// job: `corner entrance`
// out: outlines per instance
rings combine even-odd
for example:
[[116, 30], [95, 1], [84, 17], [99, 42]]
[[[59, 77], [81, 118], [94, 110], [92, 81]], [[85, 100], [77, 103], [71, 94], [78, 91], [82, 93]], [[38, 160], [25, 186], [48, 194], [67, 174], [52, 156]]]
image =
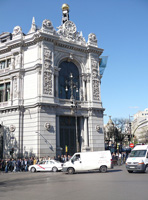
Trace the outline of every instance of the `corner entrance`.
[[[62, 154], [73, 155], [76, 151], [76, 119], [75, 117], [65, 116], [61, 116], [59, 117], [60, 131], [60, 147], [62, 147]], [[79, 150], [80, 148], [80, 119], [81, 118], [77, 117], [77, 126], [78, 138]], [[66, 150], [66, 145], [67, 147], [67, 153]]]

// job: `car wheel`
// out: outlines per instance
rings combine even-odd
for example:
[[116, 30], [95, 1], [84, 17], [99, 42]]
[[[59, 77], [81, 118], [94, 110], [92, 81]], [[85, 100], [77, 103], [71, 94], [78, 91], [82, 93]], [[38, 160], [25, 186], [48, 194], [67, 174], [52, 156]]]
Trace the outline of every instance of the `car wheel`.
[[105, 166], [101, 166], [100, 169], [101, 174], [102, 173], [106, 173], [107, 171], [107, 167]]
[[128, 171], [129, 173], [133, 173], [133, 171], [129, 170]]
[[71, 167], [67, 169], [68, 174], [74, 174], [75, 171], [74, 168]]
[[33, 173], [37, 171], [36, 170], [33, 166], [30, 171]]
[[145, 173], [148, 173], [148, 165], [146, 165], [145, 169]]
[[53, 172], [57, 172], [58, 171], [57, 167], [53, 167], [52, 170]]

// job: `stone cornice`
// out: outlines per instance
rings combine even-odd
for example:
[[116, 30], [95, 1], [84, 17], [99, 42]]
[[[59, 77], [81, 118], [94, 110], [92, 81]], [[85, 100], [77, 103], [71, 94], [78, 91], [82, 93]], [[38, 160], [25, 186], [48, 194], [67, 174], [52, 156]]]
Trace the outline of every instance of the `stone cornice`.
[[4, 77], [8, 76], [12, 76], [18, 74], [19, 73], [23, 73], [21, 74], [28, 72], [40, 69], [42, 68], [42, 64], [38, 64], [34, 65], [33, 67], [31, 67], [24, 69], [20, 68], [22, 69], [18, 68], [20, 69], [16, 69], [10, 70], [6, 72], [0, 73], [0, 79], [2, 77], [4, 80]]
[[64, 48], [69, 49], [86, 53], [94, 53], [99, 55], [100, 57], [101, 53], [102, 55], [103, 49], [89, 45], [83, 46], [73, 42], [65, 41], [61, 40], [59, 36], [55, 35], [50, 35], [45, 33], [39, 32], [37, 32], [35, 33], [29, 37], [29, 35], [24, 36], [19, 40], [12, 40], [6, 43], [5, 46], [0, 47], [0, 54], [6, 53], [12, 50], [13, 49], [20, 47], [26, 47], [34, 45], [38, 43], [38, 42], [45, 41], [54, 43], [55, 46], [58, 46]]
[[24, 69], [13, 69], [15, 70], [11, 70], [3, 73], [0, 73], [0, 79], [2, 77], [4, 80], [4, 77], [8, 76], [12, 76], [12, 74], [24, 73]]
[[23, 110], [23, 106], [21, 105], [18, 105], [14, 106], [8, 106], [1, 108], [0, 109], [0, 115], [1, 113], [5, 113], [9, 112], [9, 114], [11, 110], [11, 112], [16, 111], [20, 111], [21, 110], [22, 111]]
[[42, 65], [43, 64], [38, 64], [40, 63], [37, 64], [32, 67], [31, 67], [24, 69], [24, 71], [25, 73], [36, 70], [40, 69], [41, 71]]

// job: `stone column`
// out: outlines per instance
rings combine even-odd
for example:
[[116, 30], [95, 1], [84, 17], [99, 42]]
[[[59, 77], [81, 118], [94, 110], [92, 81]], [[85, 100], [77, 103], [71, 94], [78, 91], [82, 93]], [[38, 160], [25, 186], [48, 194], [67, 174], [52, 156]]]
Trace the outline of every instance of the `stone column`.
[[83, 151], [89, 151], [90, 150], [89, 145], [88, 131], [88, 118], [86, 117], [84, 117], [84, 144]]
[[91, 101], [91, 94], [90, 90], [91, 92], [90, 81], [90, 74], [87, 74], [87, 80], [86, 84], [87, 90], [87, 100], [88, 102]]
[[58, 74], [56, 74], [56, 89], [55, 87], [56, 91], [56, 97], [58, 97]]
[[83, 75], [82, 79], [83, 89], [83, 100], [86, 101], [86, 92], [85, 83], [86, 79], [84, 75]]
[[84, 146], [87, 147], [88, 145], [88, 122], [87, 117], [84, 117]]
[[11, 57], [11, 65], [10, 69], [13, 70], [11, 69], [15, 69], [15, 56], [13, 54]]
[[13, 103], [13, 77], [11, 75], [10, 82], [10, 96], [11, 106]]
[[56, 116], [56, 152], [57, 156], [59, 154], [61, 154], [60, 141], [60, 129], [59, 120], [59, 116]]

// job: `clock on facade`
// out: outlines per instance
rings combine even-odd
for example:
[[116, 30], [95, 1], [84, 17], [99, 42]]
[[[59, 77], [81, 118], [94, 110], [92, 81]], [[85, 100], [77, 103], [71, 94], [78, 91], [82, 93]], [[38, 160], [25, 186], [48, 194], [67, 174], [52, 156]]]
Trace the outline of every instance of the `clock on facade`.
[[76, 25], [71, 21], [66, 21], [64, 24], [65, 28], [68, 32], [72, 33], [72, 34], [76, 32]]

